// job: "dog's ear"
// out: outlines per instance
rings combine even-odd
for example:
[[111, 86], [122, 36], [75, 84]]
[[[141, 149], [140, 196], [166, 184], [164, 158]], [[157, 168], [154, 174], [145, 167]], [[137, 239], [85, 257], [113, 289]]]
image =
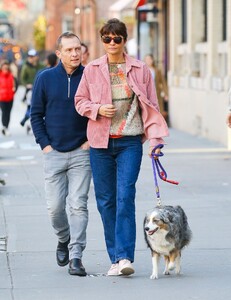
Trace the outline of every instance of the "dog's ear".
[[169, 212], [165, 212], [167, 213], [163, 215], [163, 222], [167, 224], [167, 223], [171, 223], [173, 220], [172, 216]]
[[169, 222], [169, 220], [167, 216], [164, 216], [161, 220], [166, 224], [170, 223]]

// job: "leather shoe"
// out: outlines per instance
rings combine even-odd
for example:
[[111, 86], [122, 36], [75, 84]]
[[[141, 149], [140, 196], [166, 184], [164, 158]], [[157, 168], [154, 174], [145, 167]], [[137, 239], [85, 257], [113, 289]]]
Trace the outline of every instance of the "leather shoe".
[[81, 259], [73, 258], [75, 259], [71, 259], [69, 265], [69, 274], [72, 275], [82, 276], [86, 276], [87, 274], [83, 265], [82, 266], [82, 262]]
[[56, 253], [56, 257], [57, 263], [59, 266], [66, 266], [68, 264], [69, 260], [69, 254], [68, 245], [70, 241], [70, 237], [67, 242], [64, 243], [58, 242]]

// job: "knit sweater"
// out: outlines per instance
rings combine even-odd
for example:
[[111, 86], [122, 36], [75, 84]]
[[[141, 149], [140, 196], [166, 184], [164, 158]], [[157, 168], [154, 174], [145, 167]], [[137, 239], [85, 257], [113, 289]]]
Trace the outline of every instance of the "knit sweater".
[[137, 96], [135, 95], [127, 82], [126, 73], [126, 63], [120, 64], [109, 64], [109, 70], [111, 83], [112, 93], [112, 102], [117, 110], [115, 116], [111, 119], [110, 136], [134, 136], [143, 134], [144, 132]]
[[74, 96], [83, 73], [84, 67], [80, 65], [71, 75], [67, 74], [61, 62], [55, 67], [44, 71], [39, 74], [34, 84], [31, 107], [31, 124], [36, 141], [42, 149], [48, 145], [51, 145], [53, 149], [62, 152], [67, 152], [75, 149], [79, 147], [87, 140], [86, 136], [87, 118], [79, 115], [76, 111], [74, 105]]

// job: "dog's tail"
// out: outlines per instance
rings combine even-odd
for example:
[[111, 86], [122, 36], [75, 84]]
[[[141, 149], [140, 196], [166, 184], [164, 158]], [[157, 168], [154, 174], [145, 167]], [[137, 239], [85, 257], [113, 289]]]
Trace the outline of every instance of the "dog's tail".
[[192, 232], [189, 226], [187, 216], [181, 206], [177, 206], [177, 208], [179, 211], [182, 217], [182, 227], [184, 231], [184, 232], [182, 236], [183, 237], [182, 244], [182, 248], [183, 248], [189, 244], [192, 238]]

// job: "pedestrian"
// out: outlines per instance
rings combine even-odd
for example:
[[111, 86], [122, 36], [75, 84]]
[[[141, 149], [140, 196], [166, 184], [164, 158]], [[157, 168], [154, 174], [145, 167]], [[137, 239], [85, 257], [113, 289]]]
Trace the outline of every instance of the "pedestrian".
[[30, 49], [27, 54], [27, 58], [25, 62], [22, 66], [20, 73], [20, 82], [25, 88], [25, 95], [23, 101], [26, 101], [26, 96], [27, 92], [31, 90], [32, 88], [36, 73], [41, 69], [44, 68], [44, 65], [39, 62], [39, 57], [37, 51], [34, 49]]
[[154, 79], [157, 96], [158, 101], [161, 114], [162, 114], [167, 122], [168, 119], [168, 90], [166, 81], [161, 71], [157, 66], [153, 56], [152, 54], [148, 54], [144, 56], [144, 61], [150, 69], [151, 72]]
[[[34, 81], [35, 78], [38, 71], [44, 68], [44, 65], [39, 62], [39, 57], [37, 51], [34, 49], [30, 49], [28, 52], [28, 56], [26, 61], [23, 65], [20, 74], [20, 80], [21, 84], [25, 87], [25, 94], [22, 102], [26, 102], [26, 111], [23, 118], [20, 122], [20, 126], [24, 126], [27, 121], [28, 119], [29, 121], [30, 116], [29, 112], [30, 112], [31, 101], [32, 89]], [[28, 125], [26, 129], [28, 134], [30, 131], [30, 126]]]
[[[58, 240], [56, 255], [57, 262], [59, 266], [65, 266], [69, 263], [69, 274], [73, 275], [84, 276], [87, 274], [82, 263], [82, 254], [86, 244], [86, 231], [88, 220], [88, 212], [87, 203], [91, 177], [91, 172], [89, 154], [89, 147], [86, 135], [86, 130], [88, 119], [79, 115], [75, 110], [74, 101], [75, 92], [81, 79], [84, 68], [81, 64], [81, 43], [78, 37], [73, 33], [69, 32], [65, 32], [58, 37], [56, 54], [60, 60], [57, 66], [45, 70], [39, 74], [35, 82], [32, 95], [31, 118], [32, 129], [35, 136], [36, 141], [40, 146], [43, 152], [44, 158], [45, 188], [45, 193], [48, 211], [54, 231], [57, 236]], [[68, 207], [68, 215], [65, 208]]]
[[82, 65], [85, 66], [88, 64], [89, 54], [88, 46], [84, 43], [82, 41], [81, 45], [82, 53]]
[[1, 130], [3, 135], [8, 136], [10, 135], [10, 132], [8, 128], [9, 127], [11, 111], [12, 110], [15, 91], [16, 90], [15, 83], [15, 79], [10, 69], [10, 64], [9, 62], [5, 60], [6, 61], [2, 61], [0, 71], [0, 102], [1, 114], [2, 130]]
[[52, 52], [48, 54], [46, 58], [46, 68], [51, 68], [57, 65], [58, 61], [57, 55], [53, 52]]
[[[149, 156], [154, 147], [163, 142], [162, 137], [168, 135], [167, 125], [159, 110], [153, 79], [150, 71], [144, 63], [127, 55], [124, 50], [127, 39], [127, 29], [125, 24], [117, 19], [110, 19], [100, 30], [101, 38], [106, 54], [100, 58], [91, 62], [85, 67], [84, 74], [75, 96], [76, 109], [80, 114], [89, 118], [87, 132], [88, 139], [90, 146], [90, 156], [97, 206], [102, 219], [107, 250], [112, 265], [107, 273], [108, 276], [129, 275], [134, 273], [133, 265], [136, 239], [135, 204], [136, 183], [139, 174], [142, 157], [142, 143], [148, 138], [150, 142]], [[157, 146], [156, 153], [161, 150]]]
[[226, 122], [229, 128], [231, 128], [231, 87], [228, 93], [229, 101], [229, 108], [228, 106], [229, 112], [227, 116]]
[[[23, 127], [24, 126], [28, 119], [29, 121], [30, 117], [31, 99], [32, 92], [32, 88], [27, 90], [26, 96], [27, 108], [24, 116], [20, 123]], [[46, 58], [46, 67], [41, 69], [35, 74], [35, 78], [43, 71], [48, 68], [51, 68], [57, 65], [57, 57], [55, 53], [50, 53]], [[27, 133], [28, 135], [31, 129], [31, 128], [28, 124], [26, 129]]]

